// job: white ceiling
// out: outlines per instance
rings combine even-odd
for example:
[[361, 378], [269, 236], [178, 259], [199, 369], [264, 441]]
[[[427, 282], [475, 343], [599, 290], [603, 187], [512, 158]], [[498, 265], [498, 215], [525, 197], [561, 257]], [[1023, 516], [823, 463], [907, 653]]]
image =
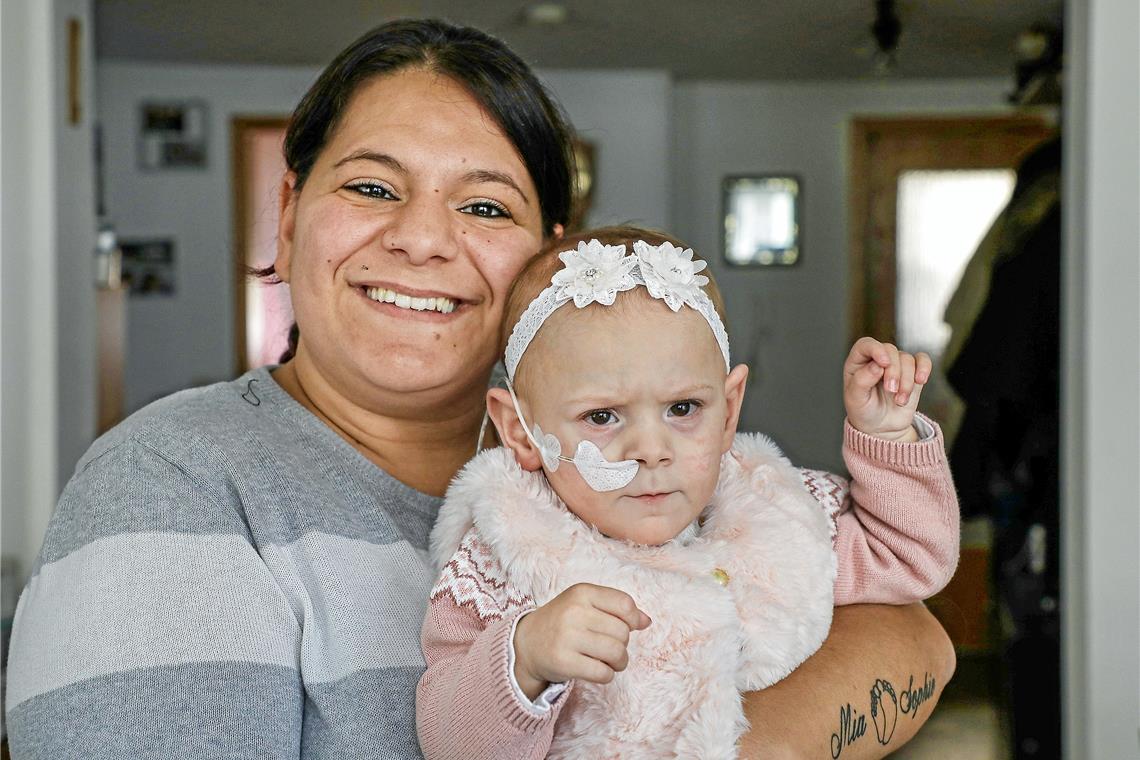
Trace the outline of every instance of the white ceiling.
[[[99, 58], [210, 63], [322, 65], [362, 32], [385, 20], [405, 16], [434, 16], [479, 27], [499, 36], [535, 66], [546, 68], [650, 68], [670, 70], [679, 79], [850, 79], [876, 76], [869, 29], [874, 17], [874, 0], [672, 0], [666, 1], [565, 0], [569, 21], [560, 27], [537, 27], [524, 23], [524, 0], [485, 0], [476, 3], [441, 0], [96, 0], [96, 45]], [[1062, 0], [900, 0], [903, 29], [897, 66], [890, 76], [905, 78], [1012, 76], [1016, 35], [1035, 21], [1060, 21]]]

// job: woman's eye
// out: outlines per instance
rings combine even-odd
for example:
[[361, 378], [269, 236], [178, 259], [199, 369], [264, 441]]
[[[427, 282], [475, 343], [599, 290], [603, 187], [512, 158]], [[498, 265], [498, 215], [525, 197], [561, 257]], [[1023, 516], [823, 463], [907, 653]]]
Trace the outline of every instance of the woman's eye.
[[479, 217], [488, 218], [509, 218], [511, 215], [503, 205], [493, 201], [487, 200], [480, 200], [468, 204], [459, 210]]
[[585, 418], [589, 423], [598, 426], [604, 426], [610, 423], [616, 419], [615, 415], [611, 411], [605, 410], [597, 410], [587, 413]]
[[692, 400], [688, 400], [672, 404], [669, 408], [669, 416], [684, 417], [692, 415], [700, 406], [699, 402]]
[[389, 200], [395, 200], [397, 196], [386, 186], [376, 182], [355, 182], [347, 185], [346, 188], [357, 194], [370, 198]]

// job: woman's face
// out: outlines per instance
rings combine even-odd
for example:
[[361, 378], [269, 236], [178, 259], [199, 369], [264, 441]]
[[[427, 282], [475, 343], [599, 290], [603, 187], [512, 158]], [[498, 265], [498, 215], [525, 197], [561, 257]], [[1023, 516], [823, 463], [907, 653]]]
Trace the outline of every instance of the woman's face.
[[299, 193], [284, 191], [276, 264], [278, 276], [290, 283], [294, 311], [301, 330], [301, 356], [342, 392], [357, 394], [361, 404], [377, 391], [440, 391], [443, 398], [475, 388], [481, 394], [497, 352], [499, 324], [509, 283], [542, 243], [541, 211], [535, 186], [520, 156], [495, 122], [463, 88], [448, 77], [412, 68], [361, 84]]

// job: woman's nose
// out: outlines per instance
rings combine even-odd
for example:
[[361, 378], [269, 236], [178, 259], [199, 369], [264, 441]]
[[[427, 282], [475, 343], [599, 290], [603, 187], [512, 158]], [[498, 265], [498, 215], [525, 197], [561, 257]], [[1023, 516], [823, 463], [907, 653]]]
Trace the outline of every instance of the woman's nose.
[[398, 255], [405, 255], [411, 263], [417, 265], [427, 264], [433, 260], [449, 260], [455, 258], [457, 251], [450, 234], [449, 215], [453, 212], [436, 192], [425, 196], [413, 197], [389, 214], [381, 240], [387, 250]]

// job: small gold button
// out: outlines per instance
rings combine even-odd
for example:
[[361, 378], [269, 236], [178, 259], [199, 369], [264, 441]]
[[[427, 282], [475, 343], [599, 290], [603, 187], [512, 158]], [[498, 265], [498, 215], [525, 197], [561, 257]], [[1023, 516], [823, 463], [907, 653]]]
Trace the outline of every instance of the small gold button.
[[712, 574], [717, 583], [723, 586], [727, 586], [730, 581], [730, 576], [726, 571], [720, 568], [715, 568], [712, 572]]

